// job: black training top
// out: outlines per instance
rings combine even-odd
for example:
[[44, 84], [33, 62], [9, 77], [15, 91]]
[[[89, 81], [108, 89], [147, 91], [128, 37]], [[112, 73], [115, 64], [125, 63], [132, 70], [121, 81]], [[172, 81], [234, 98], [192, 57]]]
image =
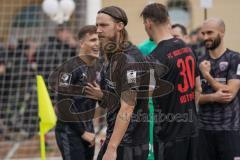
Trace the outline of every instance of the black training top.
[[[240, 130], [240, 91], [236, 96], [233, 101], [227, 104], [216, 103], [207, 103], [199, 106], [199, 125], [200, 129], [213, 130]], [[211, 65], [211, 69], [210, 73], [213, 78], [220, 83], [227, 84], [229, 80], [236, 79], [240, 80], [240, 54], [231, 50], [227, 49], [222, 56], [216, 59], [211, 58], [208, 52], [200, 61], [206, 60], [210, 61]], [[201, 75], [201, 82], [202, 86], [203, 94], [207, 94], [214, 93], [214, 90]]]
[[84, 97], [84, 88], [88, 82], [91, 83], [95, 80], [98, 84], [100, 82], [101, 78], [100, 74], [101, 66], [97, 61], [93, 66], [89, 66], [83, 61], [82, 61], [80, 57], [74, 57], [62, 65], [55, 71], [50, 75], [49, 80], [49, 84], [50, 88], [57, 92], [57, 102], [56, 107], [58, 118], [58, 123], [63, 123], [71, 127], [81, 135], [85, 132], [83, 131], [94, 132], [92, 120], [94, 114], [94, 110], [96, 106], [96, 101], [92, 99]]
[[166, 85], [162, 85], [163, 81], [170, 83], [173, 87], [167, 87], [168, 91], [168, 94], [160, 95], [156, 95], [153, 99], [155, 110], [155, 129], [154, 131], [159, 139], [163, 141], [167, 141], [172, 140], [178, 138], [191, 136], [196, 130], [196, 116], [195, 93], [195, 79], [198, 75], [198, 72], [195, 58], [193, 53], [191, 49], [181, 40], [176, 38], [165, 40], [160, 42], [152, 53], [147, 57], [152, 63], [161, 64], [165, 65], [169, 70], [163, 75], [159, 75], [156, 71], [155, 75], [156, 83], [156, 87], [160, 87], [166, 90]]
[[[148, 95], [149, 73], [144, 58], [136, 47], [132, 45], [130, 45], [120, 53], [116, 53], [110, 58], [108, 66], [106, 67], [103, 90], [106, 90], [101, 104], [102, 107], [108, 107], [107, 120], [107, 133], [106, 140], [107, 144], [110, 139], [113, 132], [116, 120], [121, 104], [121, 100], [127, 103], [132, 103], [131, 100], [137, 95], [137, 99], [131, 120], [127, 130], [120, 144], [121, 145], [133, 146], [141, 144], [148, 144], [149, 140], [148, 115]], [[123, 115], [119, 115], [123, 118], [127, 118]]]

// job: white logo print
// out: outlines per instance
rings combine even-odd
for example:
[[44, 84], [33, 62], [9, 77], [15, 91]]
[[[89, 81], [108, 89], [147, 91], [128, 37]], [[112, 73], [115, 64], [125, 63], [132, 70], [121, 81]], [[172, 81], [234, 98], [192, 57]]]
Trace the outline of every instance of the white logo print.
[[136, 78], [137, 72], [134, 70], [131, 70], [127, 71], [127, 79], [128, 83], [136, 83]]
[[66, 86], [70, 84], [71, 80], [72, 74], [68, 73], [62, 73], [60, 74], [59, 85], [62, 86]]
[[228, 62], [220, 62], [219, 65], [220, 71], [225, 71], [226, 70], [228, 66]]
[[70, 76], [67, 74], [63, 74], [61, 78], [63, 81], [67, 81], [68, 80]]
[[235, 74], [240, 75], [240, 64], [238, 64], [237, 73]]

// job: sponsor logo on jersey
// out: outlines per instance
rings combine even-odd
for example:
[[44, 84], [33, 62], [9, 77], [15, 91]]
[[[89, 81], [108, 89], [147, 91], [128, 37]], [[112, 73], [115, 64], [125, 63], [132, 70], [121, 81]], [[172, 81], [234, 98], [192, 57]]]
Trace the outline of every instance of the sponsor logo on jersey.
[[82, 73], [82, 75], [81, 75], [79, 80], [82, 81], [83, 81], [87, 79], [87, 77], [86, 73]]
[[113, 82], [108, 79], [105, 79], [105, 81], [108, 87], [114, 89], [116, 89], [116, 82]]
[[240, 63], [239, 65], [238, 63], [237, 72], [237, 73], [235, 74], [240, 75]]
[[127, 70], [127, 80], [129, 84], [132, 83], [136, 83], [136, 81], [137, 71], [133, 70], [129, 70], [128, 72]]
[[101, 81], [101, 73], [97, 71], [96, 74], [96, 81], [99, 82]]
[[225, 84], [226, 84], [227, 80], [226, 78], [216, 78], [214, 79], [220, 83]]
[[228, 68], [228, 64], [230, 63], [227, 62], [221, 62], [220, 61], [219, 66], [220, 71], [224, 71]]
[[70, 85], [71, 81], [72, 74], [68, 73], [61, 73], [60, 76], [59, 81], [59, 85], [62, 86], [66, 86]]

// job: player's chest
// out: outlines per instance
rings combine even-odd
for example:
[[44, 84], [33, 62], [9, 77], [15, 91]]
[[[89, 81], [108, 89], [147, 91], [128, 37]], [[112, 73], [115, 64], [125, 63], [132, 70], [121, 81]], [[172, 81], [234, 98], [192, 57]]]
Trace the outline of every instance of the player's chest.
[[[105, 86], [107, 90], [112, 91], [116, 90], [117, 86], [116, 72], [113, 72], [112, 67], [113, 66], [108, 66], [106, 70], [104, 76], [105, 74], [104, 78]], [[120, 77], [119, 78], [120, 80]]]
[[[211, 68], [210, 73], [213, 78], [217, 81], [223, 84], [226, 84], [227, 83], [227, 79], [229, 72], [230, 69], [230, 65], [229, 61], [225, 60], [218, 61], [210, 60], [209, 60], [211, 64]], [[201, 76], [201, 81], [207, 83], [205, 79], [204, 79], [202, 75]]]
[[78, 69], [78, 70], [73, 73], [73, 77], [74, 77], [72, 81], [73, 84], [84, 85], [88, 84], [86, 83], [91, 83], [95, 81], [98, 83], [99, 83], [101, 79], [100, 72], [93, 68], [86, 67], [82, 67]]

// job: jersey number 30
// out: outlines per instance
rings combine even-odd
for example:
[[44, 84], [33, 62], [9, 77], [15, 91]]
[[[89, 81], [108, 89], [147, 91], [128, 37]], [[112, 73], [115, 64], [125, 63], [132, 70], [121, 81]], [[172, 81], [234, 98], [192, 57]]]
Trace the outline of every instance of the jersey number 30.
[[178, 88], [179, 92], [184, 93], [187, 91], [188, 91], [189, 87], [192, 89], [194, 88], [195, 82], [195, 61], [193, 57], [191, 56], [186, 56], [188, 57], [178, 59], [177, 62], [177, 66], [181, 71], [180, 70], [180, 75], [182, 78], [183, 82], [182, 84], [178, 84]]

